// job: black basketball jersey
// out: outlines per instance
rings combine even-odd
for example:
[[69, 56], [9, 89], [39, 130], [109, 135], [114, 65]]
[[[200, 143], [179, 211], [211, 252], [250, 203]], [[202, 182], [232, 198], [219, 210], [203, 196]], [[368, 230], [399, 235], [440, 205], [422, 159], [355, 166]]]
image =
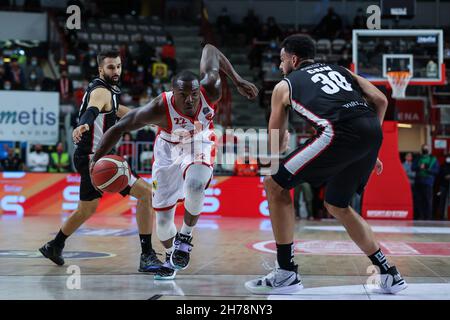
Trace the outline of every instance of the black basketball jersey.
[[353, 118], [362, 117], [372, 117], [376, 115], [375, 111], [367, 102], [363, 97], [362, 90], [349, 72], [344, 68], [336, 65], [320, 63], [311, 63], [302, 66], [301, 68], [290, 73], [285, 79], [288, 83], [290, 87], [291, 97], [291, 105], [295, 112], [317, 127], [321, 128], [332, 125], [341, 123]]
[[100, 112], [95, 120], [94, 124], [90, 130], [84, 133], [80, 141], [77, 145], [76, 152], [80, 155], [88, 155], [93, 153], [97, 150], [99, 142], [105, 132], [116, 123], [117, 119], [116, 113], [117, 113], [119, 106], [120, 89], [116, 86], [112, 86], [100, 78], [95, 78], [90, 82], [86, 91], [83, 97], [82, 103], [80, 108], [79, 117], [80, 118], [89, 106], [88, 104], [90, 95], [95, 88], [105, 88], [111, 92], [111, 102], [112, 108], [110, 111]]

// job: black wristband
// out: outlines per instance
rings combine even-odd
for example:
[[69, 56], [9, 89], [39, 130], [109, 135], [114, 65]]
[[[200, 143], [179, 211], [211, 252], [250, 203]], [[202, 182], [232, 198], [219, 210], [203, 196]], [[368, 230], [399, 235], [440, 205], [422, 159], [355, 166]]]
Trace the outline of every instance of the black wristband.
[[98, 108], [94, 107], [88, 107], [87, 109], [80, 118], [79, 122], [79, 126], [80, 125], [88, 124], [90, 128], [92, 126], [96, 118], [100, 112]]

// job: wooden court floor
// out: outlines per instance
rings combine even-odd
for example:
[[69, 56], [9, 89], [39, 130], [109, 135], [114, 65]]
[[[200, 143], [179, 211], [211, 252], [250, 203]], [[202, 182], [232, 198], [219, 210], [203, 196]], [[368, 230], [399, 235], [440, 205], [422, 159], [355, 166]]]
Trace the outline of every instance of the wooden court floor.
[[[60, 268], [41, 256], [36, 250], [53, 237], [60, 227], [63, 218], [52, 216], [31, 216], [20, 218], [0, 214], [0, 299], [203, 299], [353, 299], [357, 300], [380, 299], [450, 299], [450, 222], [410, 222], [370, 221], [376, 236], [392, 264], [396, 265], [409, 284], [409, 288], [395, 296], [374, 293], [371, 289], [371, 271], [369, 261], [351, 241], [342, 227], [333, 220], [311, 221], [296, 221], [296, 259], [304, 284], [304, 293], [294, 296], [253, 296], [244, 289], [244, 282], [256, 276], [266, 274], [268, 265], [273, 265], [276, 257], [269, 219], [201, 217], [198, 227], [194, 231], [194, 247], [189, 268], [178, 273], [175, 281], [154, 281], [152, 275], [137, 272], [140, 250], [135, 218], [129, 217], [93, 216], [79, 231], [67, 240], [65, 250], [66, 264]], [[154, 233], [153, 242], [157, 252], [164, 253]], [[181, 218], [177, 216], [177, 225], [181, 226]]]

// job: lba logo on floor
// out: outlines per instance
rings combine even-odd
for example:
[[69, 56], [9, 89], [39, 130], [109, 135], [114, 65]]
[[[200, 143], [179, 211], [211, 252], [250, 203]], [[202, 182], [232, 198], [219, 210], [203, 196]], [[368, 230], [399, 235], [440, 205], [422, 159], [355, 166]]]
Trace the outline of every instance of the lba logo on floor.
[[[383, 241], [379, 243], [384, 253], [388, 255], [401, 256], [450, 256], [450, 247], [448, 242], [413, 242], [391, 241]], [[300, 240], [295, 242], [295, 252], [299, 254], [314, 255], [363, 255], [364, 253], [358, 248], [354, 242], [350, 241], [338, 241], [316, 240]], [[262, 252], [276, 254], [276, 245], [274, 240], [270, 240], [247, 244], [249, 248]]]

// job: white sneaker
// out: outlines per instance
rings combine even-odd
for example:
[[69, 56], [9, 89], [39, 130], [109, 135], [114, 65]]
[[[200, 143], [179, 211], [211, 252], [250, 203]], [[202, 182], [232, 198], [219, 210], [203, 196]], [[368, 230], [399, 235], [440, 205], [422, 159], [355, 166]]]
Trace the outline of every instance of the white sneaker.
[[281, 295], [286, 294], [296, 294], [300, 292], [303, 288], [303, 286], [299, 275], [297, 271], [298, 266], [296, 266], [295, 271], [290, 271], [279, 268], [277, 262], [275, 268], [267, 275], [261, 278], [256, 279], [245, 282], [245, 288], [254, 294], [259, 294], [268, 295], [272, 294], [276, 295], [277, 294]]
[[380, 288], [382, 293], [393, 294], [395, 294], [407, 288], [408, 285], [401, 275], [397, 270], [395, 266], [393, 266], [388, 269], [386, 274], [380, 274], [380, 281], [379, 286]]

